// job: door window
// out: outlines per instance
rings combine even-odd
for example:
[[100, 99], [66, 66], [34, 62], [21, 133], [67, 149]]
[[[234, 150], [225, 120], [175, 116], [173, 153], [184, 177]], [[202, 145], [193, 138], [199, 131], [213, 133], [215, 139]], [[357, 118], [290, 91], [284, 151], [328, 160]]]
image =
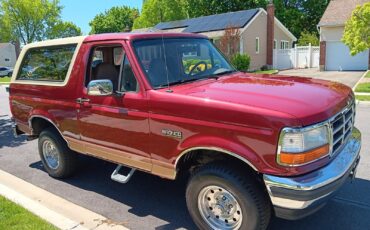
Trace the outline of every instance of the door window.
[[89, 70], [86, 77], [85, 86], [87, 86], [90, 81], [95, 80], [111, 80], [113, 85], [113, 92], [138, 92], [138, 86], [137, 81], [132, 71], [131, 66], [121, 45], [108, 45], [106, 46], [98, 46], [93, 48], [90, 57], [90, 67], [87, 69]]

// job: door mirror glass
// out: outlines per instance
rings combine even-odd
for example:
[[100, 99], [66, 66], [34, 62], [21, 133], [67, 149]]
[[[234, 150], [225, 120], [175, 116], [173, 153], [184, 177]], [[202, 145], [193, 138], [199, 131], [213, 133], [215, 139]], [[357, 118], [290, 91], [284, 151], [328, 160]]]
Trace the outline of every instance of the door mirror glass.
[[92, 80], [94, 81], [90, 81], [87, 87], [87, 91], [88, 95], [99, 96], [108, 96], [113, 94], [113, 84], [111, 80]]

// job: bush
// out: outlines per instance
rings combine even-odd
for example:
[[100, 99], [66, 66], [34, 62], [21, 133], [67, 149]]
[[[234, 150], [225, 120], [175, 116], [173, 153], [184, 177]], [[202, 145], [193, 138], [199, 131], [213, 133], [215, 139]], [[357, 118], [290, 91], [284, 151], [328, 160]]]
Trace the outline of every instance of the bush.
[[249, 69], [250, 63], [250, 56], [246, 54], [239, 54], [239, 53], [232, 56], [231, 61], [231, 62], [236, 69], [240, 71], [247, 71]]

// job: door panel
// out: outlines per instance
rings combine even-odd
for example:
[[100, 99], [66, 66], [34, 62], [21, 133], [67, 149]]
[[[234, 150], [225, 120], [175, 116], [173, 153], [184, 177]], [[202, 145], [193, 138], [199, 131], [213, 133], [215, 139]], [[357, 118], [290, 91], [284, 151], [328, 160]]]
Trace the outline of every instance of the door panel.
[[[84, 146], [85, 153], [137, 168], [149, 171], [151, 170], [151, 162], [148, 147], [149, 130], [147, 106], [145, 95], [142, 91], [136, 92], [128, 92], [122, 95], [102, 96], [92, 96], [87, 94], [86, 87], [82, 91], [81, 98], [87, 99], [87, 102], [82, 103], [79, 110], [79, 116], [80, 138]], [[91, 48], [95, 45], [91, 43]]]

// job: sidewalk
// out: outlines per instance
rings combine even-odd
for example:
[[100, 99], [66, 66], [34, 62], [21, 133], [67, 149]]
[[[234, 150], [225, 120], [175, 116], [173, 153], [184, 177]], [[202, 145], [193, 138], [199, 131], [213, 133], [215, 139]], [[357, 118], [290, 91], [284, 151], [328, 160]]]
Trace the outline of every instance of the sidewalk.
[[38, 216], [44, 219], [60, 229], [67, 230], [73, 229], [76, 230], [85, 230], [89, 229], [100, 230], [106, 229], [115, 230], [127, 230], [127, 228], [123, 226], [123, 223], [114, 223], [108, 219], [98, 214], [77, 205], [35, 186], [12, 175], [1, 170], [0, 171], [0, 194], [13, 202], [22, 206]]

